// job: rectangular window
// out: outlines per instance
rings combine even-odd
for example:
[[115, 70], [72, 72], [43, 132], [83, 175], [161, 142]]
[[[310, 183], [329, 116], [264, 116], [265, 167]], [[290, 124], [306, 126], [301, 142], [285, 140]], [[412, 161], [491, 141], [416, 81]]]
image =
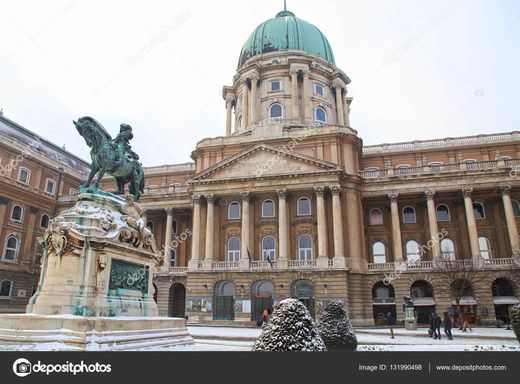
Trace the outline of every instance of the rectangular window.
[[56, 182], [55, 181], [51, 179], [47, 179], [46, 181], [45, 192], [52, 195], [55, 195], [56, 186]]
[[281, 85], [280, 81], [273, 81], [269, 84], [271, 84], [271, 91], [280, 91], [281, 89]]
[[29, 184], [30, 178], [30, 172], [28, 169], [24, 168], [20, 168], [18, 176], [18, 182], [25, 184]]
[[324, 96], [324, 87], [320, 84], [315, 84], [315, 93], [320, 96]]

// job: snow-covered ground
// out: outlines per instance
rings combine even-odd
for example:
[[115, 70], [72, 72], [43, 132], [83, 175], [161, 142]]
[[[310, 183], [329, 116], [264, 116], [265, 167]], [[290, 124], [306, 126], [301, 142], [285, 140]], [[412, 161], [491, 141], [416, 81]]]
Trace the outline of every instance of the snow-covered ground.
[[[450, 341], [443, 334], [441, 340], [435, 340], [427, 336], [427, 328], [421, 328], [416, 331], [408, 331], [403, 328], [395, 328], [395, 339], [390, 338], [389, 330], [384, 328], [360, 328], [356, 330], [359, 346], [358, 351], [516, 351], [520, 351], [520, 346], [513, 333], [503, 328], [474, 328], [473, 332], [464, 333], [457, 329], [453, 329], [454, 340]], [[260, 328], [189, 326], [188, 328], [196, 344], [171, 347], [152, 347], [146, 350], [153, 351], [250, 351], [253, 343], [261, 332]], [[0, 346], [0, 351], [41, 350], [55, 350], [59, 348], [59, 344], [40, 345], [36, 348], [28, 346], [24, 347], [15, 345], [5, 346]]]

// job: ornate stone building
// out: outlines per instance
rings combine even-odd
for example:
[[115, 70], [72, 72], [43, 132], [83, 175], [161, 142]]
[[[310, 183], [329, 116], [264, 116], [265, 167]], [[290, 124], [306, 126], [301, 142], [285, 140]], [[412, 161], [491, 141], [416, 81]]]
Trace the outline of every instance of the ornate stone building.
[[[165, 252], [164, 264], [156, 271], [155, 284], [159, 312], [165, 316], [189, 316], [190, 322], [233, 322], [246, 324], [258, 318], [265, 307], [287, 297], [300, 298], [317, 317], [325, 301], [333, 297], [344, 300], [356, 325], [372, 325], [391, 311], [402, 321], [402, 297], [412, 296], [420, 323], [433, 311], [453, 310], [455, 302], [442, 279], [441, 259], [450, 259], [463, 270], [476, 269], [461, 300], [462, 308], [476, 321], [491, 323], [504, 316], [508, 305], [518, 302], [520, 284], [518, 252], [518, 218], [520, 214], [520, 183], [516, 174], [520, 163], [520, 132], [516, 132], [412, 142], [366, 146], [349, 121], [352, 98], [348, 96], [349, 77], [336, 66], [332, 50], [325, 36], [315, 27], [287, 11], [283, 11], [255, 29], [243, 47], [232, 84], [222, 88], [226, 109], [225, 135], [200, 141], [191, 155], [192, 163], [146, 168], [146, 191], [140, 203], [146, 209], [146, 221]], [[59, 198], [60, 207], [71, 204], [72, 196]], [[110, 180], [103, 185], [112, 189]]]

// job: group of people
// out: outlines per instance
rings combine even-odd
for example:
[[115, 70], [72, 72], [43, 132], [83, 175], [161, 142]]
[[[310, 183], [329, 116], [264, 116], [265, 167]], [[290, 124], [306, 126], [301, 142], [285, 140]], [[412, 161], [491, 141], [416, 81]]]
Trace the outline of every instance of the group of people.
[[430, 324], [429, 335], [435, 339], [441, 339], [441, 335], [440, 328], [443, 322], [444, 324], [444, 332], [449, 340], [453, 340], [452, 331], [451, 333], [452, 327], [452, 321], [447, 311], [443, 313], [444, 319], [442, 319], [434, 310], [430, 316]]

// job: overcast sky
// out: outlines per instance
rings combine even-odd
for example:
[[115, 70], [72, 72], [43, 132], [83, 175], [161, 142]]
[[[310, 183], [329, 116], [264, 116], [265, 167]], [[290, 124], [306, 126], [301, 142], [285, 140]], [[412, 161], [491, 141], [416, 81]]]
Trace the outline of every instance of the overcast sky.
[[[225, 105], [221, 95], [222, 85], [231, 85], [241, 47], [256, 26], [283, 9], [283, 0], [162, 1], [90, 0], [2, 1], [0, 8], [0, 104], [5, 116], [88, 160], [89, 151], [71, 121], [87, 114], [94, 117], [115, 137], [121, 123], [130, 123], [134, 129], [133, 146], [145, 166], [187, 162], [198, 140], [225, 134]], [[316, 25], [327, 36], [339, 67], [350, 77], [349, 96], [354, 97], [350, 122], [367, 144], [520, 130], [518, 92], [520, 85], [520, 2], [515, 0], [322, 0], [288, 0], [288, 8], [299, 17]]]

